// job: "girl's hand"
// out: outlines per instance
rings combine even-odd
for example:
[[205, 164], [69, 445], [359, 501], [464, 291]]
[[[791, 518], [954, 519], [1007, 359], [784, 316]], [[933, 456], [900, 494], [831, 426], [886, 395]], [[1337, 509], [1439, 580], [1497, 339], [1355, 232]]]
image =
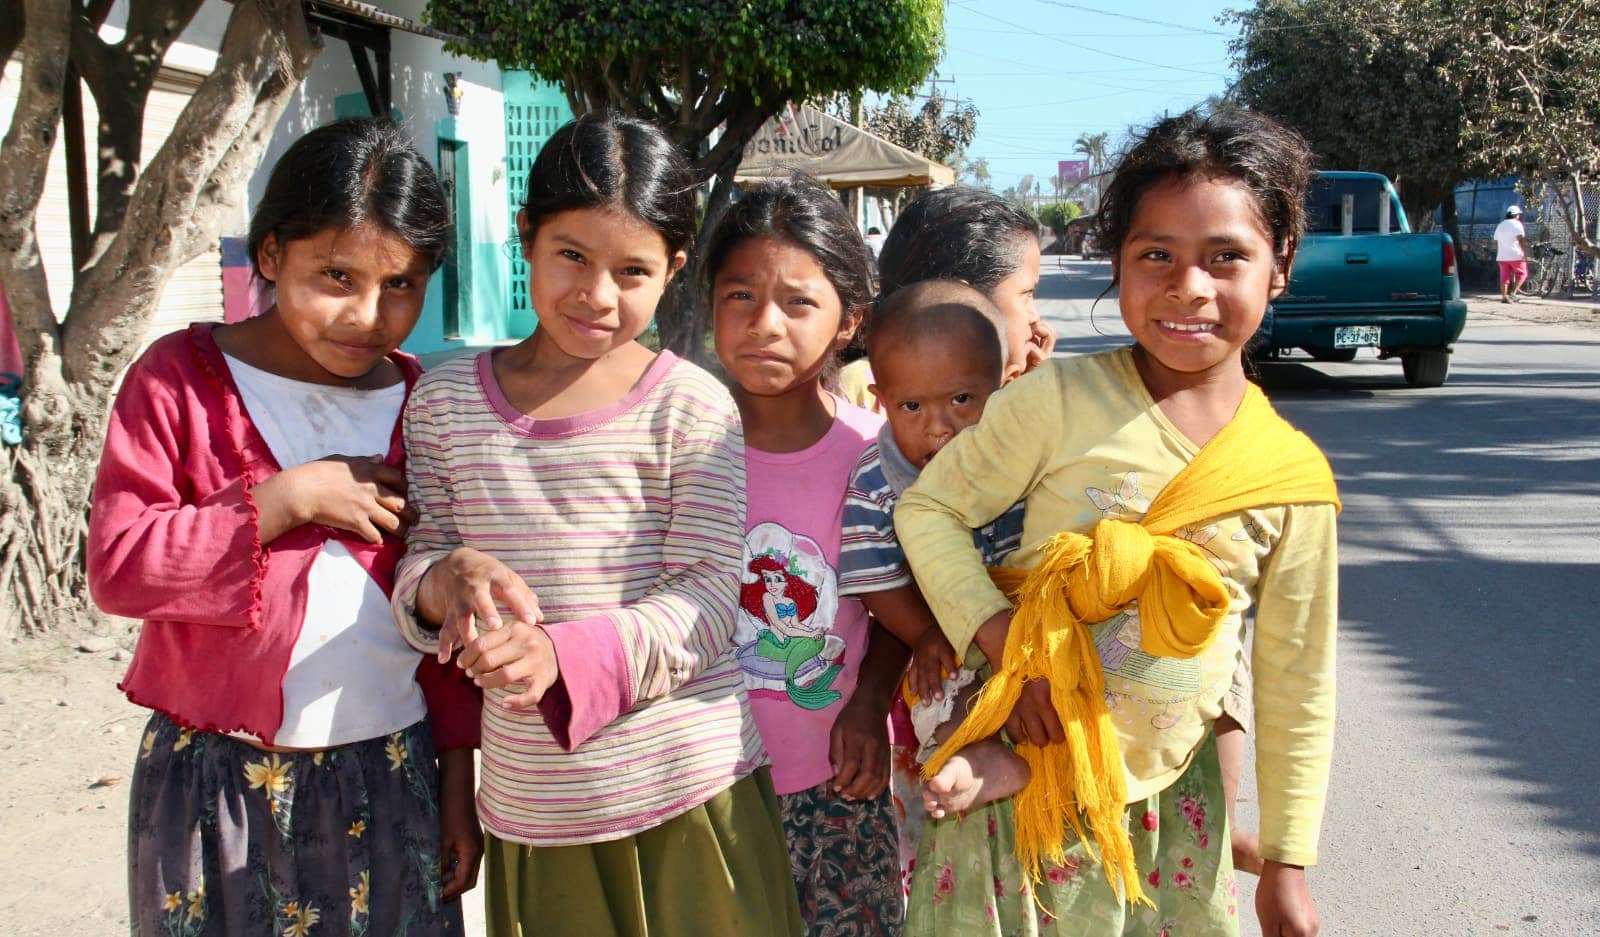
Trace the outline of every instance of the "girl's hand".
[[545, 629], [518, 618], [505, 627], [483, 633], [465, 647], [457, 662], [479, 686], [488, 689], [506, 687], [514, 684], [526, 686], [525, 691], [505, 698], [504, 704], [517, 710], [535, 707], [559, 677], [559, 668], [554, 644]]
[[1320, 918], [1306, 882], [1303, 867], [1265, 861], [1256, 894], [1256, 910], [1264, 937], [1316, 937], [1320, 930]]
[[882, 795], [890, 781], [889, 743], [887, 724], [888, 713], [882, 704], [869, 698], [870, 694], [860, 692], [859, 687], [837, 716], [830, 734], [830, 764], [834, 767], [833, 790], [846, 800], [872, 800]]
[[956, 673], [960, 666], [953, 647], [938, 627], [930, 627], [925, 630], [922, 637], [913, 645], [911, 665], [908, 678], [911, 690], [920, 700], [943, 700], [942, 684], [946, 676]]
[[406, 481], [403, 470], [385, 464], [381, 457], [333, 456], [284, 470], [255, 486], [250, 492], [259, 513], [262, 540], [265, 544], [304, 524], [318, 524], [356, 533], [369, 543], [380, 544], [385, 533], [398, 534], [417, 517], [405, 501]]
[[[1025, 742], [1040, 746], [1053, 742], [1065, 742], [1065, 733], [1051, 698], [1050, 683], [1046, 680], [1032, 680], [1025, 683], [1017, 703], [1005, 724], [1007, 734], [1015, 744]], [[996, 614], [982, 624], [974, 637], [974, 642], [985, 655], [996, 673], [1003, 667], [1005, 647], [1013, 612], [1007, 609]]]
[[1065, 733], [1051, 698], [1051, 687], [1047, 679], [1028, 680], [1024, 685], [1018, 700], [1005, 724], [1006, 730], [1013, 742], [1025, 742], [1041, 747], [1052, 742], [1061, 743], [1065, 741]]
[[[478, 627], [492, 631], [502, 628], [501, 607], [507, 608], [515, 619], [532, 627], [542, 621], [542, 614], [535, 594], [520, 576], [495, 557], [463, 546], [429, 568], [418, 586], [416, 611], [425, 622], [439, 622], [439, 663], [447, 663], [457, 646], [466, 647], [478, 639]], [[467, 666], [459, 659], [458, 666]]]
[[473, 752], [469, 747], [440, 752], [440, 829], [442, 896], [446, 901], [458, 898], [475, 885], [484, 849], [483, 833], [477, 819], [474, 801], [474, 773]]

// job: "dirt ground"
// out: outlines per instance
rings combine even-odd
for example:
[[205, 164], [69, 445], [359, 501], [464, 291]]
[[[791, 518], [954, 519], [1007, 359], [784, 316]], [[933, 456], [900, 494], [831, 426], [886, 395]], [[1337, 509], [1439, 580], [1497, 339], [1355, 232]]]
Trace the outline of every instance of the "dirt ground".
[[132, 637], [124, 634], [116, 640], [75, 637], [36, 639], [13, 644], [0, 653], [0, 758], [6, 769], [0, 791], [0, 882], [0, 932], [21, 937], [95, 937], [127, 933], [125, 844], [128, 780], [147, 711], [128, 703], [115, 686], [125, 669]]
[[1469, 304], [1469, 318], [1474, 315], [1489, 315], [1523, 321], [1572, 325], [1600, 330], [1600, 303], [1593, 299], [1578, 299], [1523, 297], [1517, 302], [1508, 304], [1500, 302], [1498, 294], [1483, 293], [1465, 296]]

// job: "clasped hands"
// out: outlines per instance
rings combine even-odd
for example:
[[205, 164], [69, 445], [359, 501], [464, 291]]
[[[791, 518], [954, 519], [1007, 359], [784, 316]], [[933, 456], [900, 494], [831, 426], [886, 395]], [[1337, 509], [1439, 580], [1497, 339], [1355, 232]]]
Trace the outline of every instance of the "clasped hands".
[[[462, 546], [429, 568], [418, 587], [417, 612], [422, 621], [439, 624], [439, 661], [445, 664], [459, 647], [456, 663], [478, 686], [487, 689], [523, 687], [502, 700], [506, 707], [523, 710], [535, 707], [560, 676], [555, 645], [542, 625], [543, 617], [536, 595], [522, 578], [494, 556]], [[509, 620], [501, 613], [502, 608], [509, 612]]]

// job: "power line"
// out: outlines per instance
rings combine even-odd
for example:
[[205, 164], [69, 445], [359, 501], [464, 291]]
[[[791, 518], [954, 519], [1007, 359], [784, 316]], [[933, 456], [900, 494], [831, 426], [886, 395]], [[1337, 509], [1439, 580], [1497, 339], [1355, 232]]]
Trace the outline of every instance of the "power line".
[[1048, 5], [1113, 18], [1131, 21], [1147, 25], [1153, 25], [1177, 29], [1186, 32], [1232, 38], [1231, 33], [1167, 21], [1146, 18], [1114, 12], [1060, 0], [1038, 0], [1038, 2]]
[[[1042, 37], [1070, 47], [1120, 60], [1162, 69], [1194, 73], [1210, 77], [1227, 79], [1227, 74], [1205, 71], [1179, 66], [1168, 65], [1114, 53], [1092, 46], [1074, 42], [1046, 34], [1041, 34]], [[964, 3], [953, 0], [952, 5], [1000, 24], [1026, 31], [1025, 27], [978, 10]]]

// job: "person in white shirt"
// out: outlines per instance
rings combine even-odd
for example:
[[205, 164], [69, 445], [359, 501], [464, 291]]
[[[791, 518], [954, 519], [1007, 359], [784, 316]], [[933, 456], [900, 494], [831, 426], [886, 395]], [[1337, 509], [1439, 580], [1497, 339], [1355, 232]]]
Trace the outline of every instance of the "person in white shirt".
[[1528, 275], [1526, 260], [1528, 245], [1524, 226], [1520, 220], [1521, 208], [1513, 204], [1506, 211], [1505, 219], [1496, 227], [1493, 237], [1497, 244], [1497, 259], [1499, 267], [1499, 280], [1502, 302], [1509, 303], [1514, 301]]

